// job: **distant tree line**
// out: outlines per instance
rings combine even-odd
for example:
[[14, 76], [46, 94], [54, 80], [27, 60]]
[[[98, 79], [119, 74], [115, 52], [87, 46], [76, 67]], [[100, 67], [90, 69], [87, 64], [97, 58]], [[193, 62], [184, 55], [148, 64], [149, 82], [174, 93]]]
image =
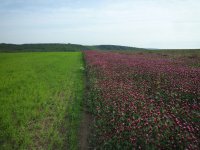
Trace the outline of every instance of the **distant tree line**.
[[91, 50], [104, 50], [108, 51], [113, 50], [113, 51], [124, 50], [141, 50], [140, 48], [123, 46], [113, 45], [100, 45], [88, 46], [76, 44], [69, 44], [71, 43], [66, 44], [52, 43], [34, 44], [7, 44], [4, 43], [0, 44], [0, 52], [63, 52], [74, 51]]

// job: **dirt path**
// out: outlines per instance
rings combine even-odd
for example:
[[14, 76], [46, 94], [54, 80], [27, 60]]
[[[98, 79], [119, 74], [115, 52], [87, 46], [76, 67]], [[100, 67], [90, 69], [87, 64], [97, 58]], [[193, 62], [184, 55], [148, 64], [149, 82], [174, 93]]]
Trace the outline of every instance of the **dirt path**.
[[91, 114], [90, 114], [85, 110], [84, 109], [83, 114], [82, 120], [80, 126], [79, 141], [80, 142], [79, 145], [80, 150], [88, 150], [89, 148], [89, 144], [88, 139], [90, 131], [90, 125], [92, 121], [92, 119]]

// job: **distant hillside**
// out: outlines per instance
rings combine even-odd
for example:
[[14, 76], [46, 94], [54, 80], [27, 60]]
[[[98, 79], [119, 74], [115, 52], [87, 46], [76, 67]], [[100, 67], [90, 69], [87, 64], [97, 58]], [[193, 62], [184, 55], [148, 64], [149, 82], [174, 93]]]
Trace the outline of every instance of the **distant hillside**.
[[62, 52], [67, 51], [80, 51], [85, 49], [85, 47], [81, 45], [73, 44], [24, 44], [20, 45], [12, 44], [0, 44], [0, 52], [54, 52], [58, 51]]
[[126, 50], [131, 50], [129, 51], [134, 50], [134, 51], [137, 50], [146, 50], [142, 48], [130, 47], [126, 46], [112, 45], [96, 45], [94, 46], [89, 46], [89, 48], [97, 50], [112, 50], [110, 51], [114, 50], [118, 51], [119, 50], [123, 50], [121, 51], [125, 50], [128, 51]]
[[60, 52], [75, 51], [90, 50], [94, 50], [113, 51], [144, 51], [144, 50], [149, 52], [154, 51], [186, 51], [190, 50], [195, 51], [200, 51], [200, 49], [160, 49], [142, 48], [133, 47], [114, 45], [96, 45], [90, 46], [75, 44], [70, 44], [50, 43], [32, 44], [20, 44], [22, 45], [14, 44], [10, 44], [0, 43], [0, 52]]
[[123, 46], [113, 45], [103, 45], [87, 46], [75, 44], [65, 44], [53, 43], [35, 44], [23, 44], [19, 45], [15, 44], [6, 44], [2, 43], [1, 45], [0, 43], [0, 52], [57, 52], [74, 51], [91, 50], [104, 50], [108, 51], [113, 50], [131, 50], [129, 51], [136, 50], [144, 50], [144, 49], [132, 47]]

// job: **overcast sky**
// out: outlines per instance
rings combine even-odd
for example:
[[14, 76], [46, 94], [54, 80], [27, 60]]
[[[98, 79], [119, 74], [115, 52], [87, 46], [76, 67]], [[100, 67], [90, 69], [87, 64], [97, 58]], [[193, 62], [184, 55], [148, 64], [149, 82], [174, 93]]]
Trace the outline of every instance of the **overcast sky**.
[[200, 48], [200, 0], [0, 0], [0, 43], [72, 43], [89, 45], [102, 44], [112, 44], [151, 48]]

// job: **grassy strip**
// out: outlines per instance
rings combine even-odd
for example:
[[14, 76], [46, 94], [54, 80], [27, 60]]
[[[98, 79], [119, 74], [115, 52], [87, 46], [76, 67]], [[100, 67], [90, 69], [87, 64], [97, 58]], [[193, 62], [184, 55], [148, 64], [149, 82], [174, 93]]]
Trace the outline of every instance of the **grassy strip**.
[[82, 54], [79, 52], [70, 52], [68, 53], [25, 53], [9, 54], [1, 53], [0, 58], [0, 111], [1, 109], [0, 118], [0, 149], [62, 149], [66, 147], [67, 142], [71, 149], [77, 149], [77, 136], [80, 114], [80, 110], [83, 91], [83, 70], [79, 69], [83, 66], [82, 61]]

